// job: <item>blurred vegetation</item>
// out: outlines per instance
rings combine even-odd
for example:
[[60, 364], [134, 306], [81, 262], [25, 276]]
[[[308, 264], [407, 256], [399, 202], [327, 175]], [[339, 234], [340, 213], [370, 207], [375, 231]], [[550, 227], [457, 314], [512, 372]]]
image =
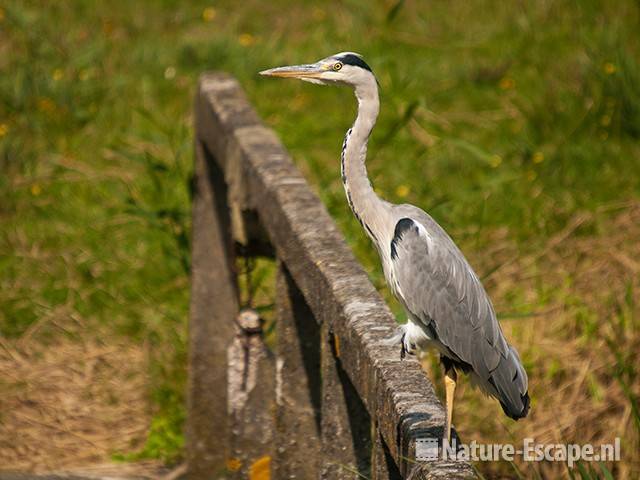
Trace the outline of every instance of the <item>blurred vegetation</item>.
[[[155, 457], [171, 461], [181, 456], [186, 368], [192, 143], [191, 105], [199, 73], [213, 69], [229, 71], [239, 79], [259, 113], [276, 131], [345, 234], [376, 285], [383, 290], [383, 277], [374, 252], [347, 208], [339, 178], [339, 148], [356, 111], [351, 91], [257, 77], [258, 70], [283, 64], [309, 62], [346, 49], [362, 53], [377, 74], [381, 89], [382, 113], [370, 144], [369, 171], [377, 190], [391, 201], [416, 203], [428, 211], [458, 240], [488, 284], [516, 345], [522, 345], [535, 329], [535, 313], [560, 303], [567, 321], [552, 328], [560, 338], [577, 339], [580, 355], [599, 349], [608, 360], [606, 373], [595, 373], [584, 381], [595, 403], [602, 400], [607, 384], [616, 382], [639, 430], [637, 358], [627, 347], [638, 342], [637, 289], [628, 281], [628, 292], [612, 291], [605, 314], [572, 291], [581, 280], [570, 272], [561, 277], [562, 289], [537, 270], [533, 296], [517, 281], [505, 288], [491, 274], [505, 266], [503, 257], [483, 257], [499, 236], [519, 258], [542, 251], [578, 218], [589, 218], [570, 231], [572, 239], [606, 238], [611, 232], [611, 219], [640, 197], [640, 7], [635, 1], [451, 2], [385, 1], [229, 2], [106, 2], [88, 1], [48, 2], [7, 0], [0, 8], [0, 330], [6, 338], [19, 337], [47, 311], [63, 305], [69, 312], [150, 346], [151, 399], [155, 412], [147, 444], [142, 451], [117, 453], [122, 458]], [[536, 411], [535, 379], [544, 377], [557, 387], [571, 377], [561, 355], [552, 358], [528, 343], [520, 349], [531, 376]], [[459, 413], [462, 434], [493, 431], [499, 424]], [[637, 457], [624, 472], [640, 471]], [[624, 446], [635, 448], [637, 435]]]

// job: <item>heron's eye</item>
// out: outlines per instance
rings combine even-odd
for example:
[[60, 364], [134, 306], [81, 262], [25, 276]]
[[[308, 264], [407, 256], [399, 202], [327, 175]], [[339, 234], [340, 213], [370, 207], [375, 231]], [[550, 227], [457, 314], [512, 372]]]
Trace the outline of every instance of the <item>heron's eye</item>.
[[338, 71], [342, 68], [343, 64], [340, 62], [338, 62], [333, 65], [333, 69], [334, 71]]

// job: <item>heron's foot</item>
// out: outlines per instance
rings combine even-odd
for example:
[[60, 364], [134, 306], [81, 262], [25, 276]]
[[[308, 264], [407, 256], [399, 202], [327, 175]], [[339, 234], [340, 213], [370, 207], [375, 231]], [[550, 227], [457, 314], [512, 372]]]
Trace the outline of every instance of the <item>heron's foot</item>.
[[390, 345], [397, 345], [399, 342], [401, 347], [400, 356], [403, 360], [408, 352], [409, 355], [415, 355], [417, 350], [416, 344], [409, 341], [409, 336], [407, 333], [405, 325], [401, 325], [394, 335], [386, 341], [385, 339], [385, 344]]
[[401, 359], [404, 359], [407, 353], [410, 355], [416, 355], [417, 347], [414, 343], [410, 342], [408, 337], [406, 333], [403, 333], [401, 340]]

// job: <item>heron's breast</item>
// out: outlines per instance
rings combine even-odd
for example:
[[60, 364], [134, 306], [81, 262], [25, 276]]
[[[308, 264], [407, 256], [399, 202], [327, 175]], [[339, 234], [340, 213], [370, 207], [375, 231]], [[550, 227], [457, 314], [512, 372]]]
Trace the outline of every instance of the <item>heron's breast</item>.
[[389, 252], [381, 251], [378, 253], [380, 253], [381, 262], [383, 267], [383, 272], [388, 286], [392, 292], [395, 297], [404, 305], [405, 302], [402, 294], [397, 276], [395, 270], [395, 266]]

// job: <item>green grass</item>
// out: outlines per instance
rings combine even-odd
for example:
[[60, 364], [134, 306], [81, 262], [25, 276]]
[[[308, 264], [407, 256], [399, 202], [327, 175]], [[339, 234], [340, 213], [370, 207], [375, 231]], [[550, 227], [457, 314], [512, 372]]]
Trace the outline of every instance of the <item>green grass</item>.
[[[151, 378], [155, 414], [148, 443], [142, 452], [120, 452], [124, 457], [149, 456], [171, 460], [181, 456], [186, 359], [192, 146], [191, 105], [198, 75], [205, 70], [226, 70], [237, 76], [266, 123], [273, 127], [338, 223], [379, 289], [384, 283], [376, 255], [347, 208], [338, 174], [339, 147], [355, 113], [351, 91], [257, 77], [258, 70], [283, 64], [309, 62], [342, 50], [361, 51], [379, 77], [382, 106], [378, 126], [371, 141], [369, 171], [377, 190], [391, 201], [420, 204], [450, 231], [465, 251], [480, 252], [491, 244], [494, 232], [504, 230], [523, 256], [538, 251], [579, 213], [591, 212], [596, 219], [574, 233], [586, 237], [606, 233], [608, 216], [601, 208], [640, 198], [640, 37], [636, 34], [640, 16], [638, 2], [401, 2], [257, 2], [114, 2], [78, 1], [56, 3], [8, 0], [2, 7], [0, 26], [0, 297], [0, 331], [4, 337], [18, 337], [48, 309], [64, 304], [78, 315], [152, 347]], [[625, 388], [637, 419], [638, 403], [629, 382], [638, 382], [632, 360], [612, 344], [610, 349], [617, 362], [611, 376]], [[524, 294], [514, 287], [504, 308], [518, 316], [541, 306], [523, 304]], [[540, 298], [553, 298], [554, 292], [542, 283]]]

